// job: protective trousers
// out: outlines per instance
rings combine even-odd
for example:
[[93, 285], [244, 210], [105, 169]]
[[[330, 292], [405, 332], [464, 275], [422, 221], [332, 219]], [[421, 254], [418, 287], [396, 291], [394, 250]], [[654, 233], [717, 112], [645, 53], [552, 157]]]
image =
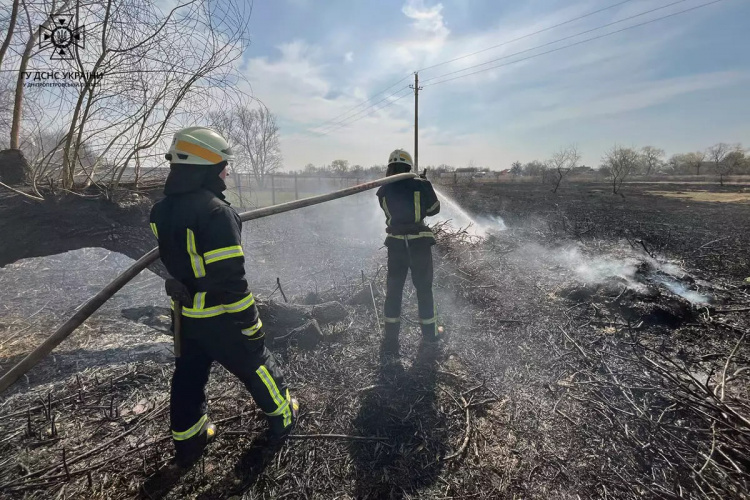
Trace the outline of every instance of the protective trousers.
[[433, 266], [431, 246], [428, 241], [417, 239], [410, 240], [404, 239], [398, 239], [388, 246], [388, 263], [387, 288], [384, 309], [386, 335], [392, 337], [397, 336], [400, 328], [401, 307], [403, 290], [408, 272], [411, 268], [411, 277], [417, 293], [419, 316], [423, 335], [428, 339], [433, 340], [437, 337], [436, 314], [432, 287], [433, 283]]
[[181, 356], [177, 359], [171, 387], [171, 428], [178, 455], [181, 447], [189, 449], [192, 445], [190, 438], [199, 436], [205, 429], [207, 423], [205, 386], [208, 380], [212, 363], [216, 361], [243, 382], [256, 403], [269, 418], [271, 429], [280, 430], [291, 424], [292, 416], [289, 394], [283, 375], [272, 354], [264, 345], [264, 336], [262, 330], [250, 337], [242, 333], [241, 329], [234, 327], [210, 331], [196, 331], [195, 324], [203, 320], [198, 320], [185, 325], [193, 327], [183, 329], [181, 336]]

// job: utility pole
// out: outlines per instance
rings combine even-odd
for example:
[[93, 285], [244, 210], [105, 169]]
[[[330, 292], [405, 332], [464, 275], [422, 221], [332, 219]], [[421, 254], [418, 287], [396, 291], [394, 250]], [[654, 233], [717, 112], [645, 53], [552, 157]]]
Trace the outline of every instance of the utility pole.
[[419, 90], [422, 90], [422, 87], [419, 87], [418, 80], [418, 73], [416, 72], [414, 73], [415, 79], [415, 84], [408, 86], [414, 90], [415, 101], [414, 122], [414, 172], [419, 174], [418, 167], [418, 100]]

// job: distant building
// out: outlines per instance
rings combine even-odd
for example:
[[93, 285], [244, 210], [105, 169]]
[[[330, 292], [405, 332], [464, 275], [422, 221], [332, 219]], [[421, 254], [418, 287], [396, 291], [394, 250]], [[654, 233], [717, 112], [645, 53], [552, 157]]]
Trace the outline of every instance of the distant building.
[[595, 172], [594, 169], [588, 166], [582, 165], [584, 166], [579, 166], [571, 169], [570, 173], [576, 175], [581, 175], [592, 174]]

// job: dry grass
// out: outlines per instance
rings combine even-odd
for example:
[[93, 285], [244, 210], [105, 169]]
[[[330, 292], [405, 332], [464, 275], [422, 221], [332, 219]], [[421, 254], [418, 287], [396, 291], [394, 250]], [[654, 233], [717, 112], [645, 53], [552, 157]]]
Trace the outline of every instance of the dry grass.
[[665, 191], [645, 191], [649, 194], [671, 198], [685, 199], [690, 201], [709, 202], [732, 203], [750, 203], [750, 192], [733, 193], [715, 192], [700, 190], [698, 191], [679, 191], [675, 192]]

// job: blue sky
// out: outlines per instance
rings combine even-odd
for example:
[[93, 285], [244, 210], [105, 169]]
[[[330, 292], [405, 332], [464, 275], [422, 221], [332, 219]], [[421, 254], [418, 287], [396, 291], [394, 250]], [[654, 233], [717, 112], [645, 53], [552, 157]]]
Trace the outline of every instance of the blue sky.
[[[300, 168], [309, 162], [319, 165], [341, 158], [366, 166], [385, 162], [390, 151], [398, 146], [413, 150], [413, 96], [401, 88], [413, 82], [412, 72], [512, 40], [613, 5], [617, 6], [579, 20], [439, 67], [419, 71], [426, 88], [420, 93], [420, 166], [446, 163], [463, 167], [470, 162], [495, 169], [507, 168], [514, 160], [545, 159], [562, 146], [575, 143], [582, 151], [584, 164], [597, 165], [604, 151], [616, 143], [629, 146], [655, 145], [670, 154], [703, 149], [717, 142], [750, 144], [750, 1], [727, 0], [603, 38], [522, 61], [513, 61], [707, 3], [711, 0], [529, 0], [522, 2], [478, 0], [291, 0], [255, 1], [250, 25], [252, 42], [243, 59], [243, 70], [252, 84], [254, 94], [278, 116], [286, 168]], [[403, 98], [377, 112], [321, 136], [321, 125], [371, 98], [375, 103], [395, 92]], [[441, 75], [498, 58], [501, 67], [436, 85]], [[579, 36], [573, 36], [631, 16], [639, 17]], [[409, 77], [384, 94], [377, 93], [405, 77]], [[644, 16], [639, 13], [665, 7]]]

